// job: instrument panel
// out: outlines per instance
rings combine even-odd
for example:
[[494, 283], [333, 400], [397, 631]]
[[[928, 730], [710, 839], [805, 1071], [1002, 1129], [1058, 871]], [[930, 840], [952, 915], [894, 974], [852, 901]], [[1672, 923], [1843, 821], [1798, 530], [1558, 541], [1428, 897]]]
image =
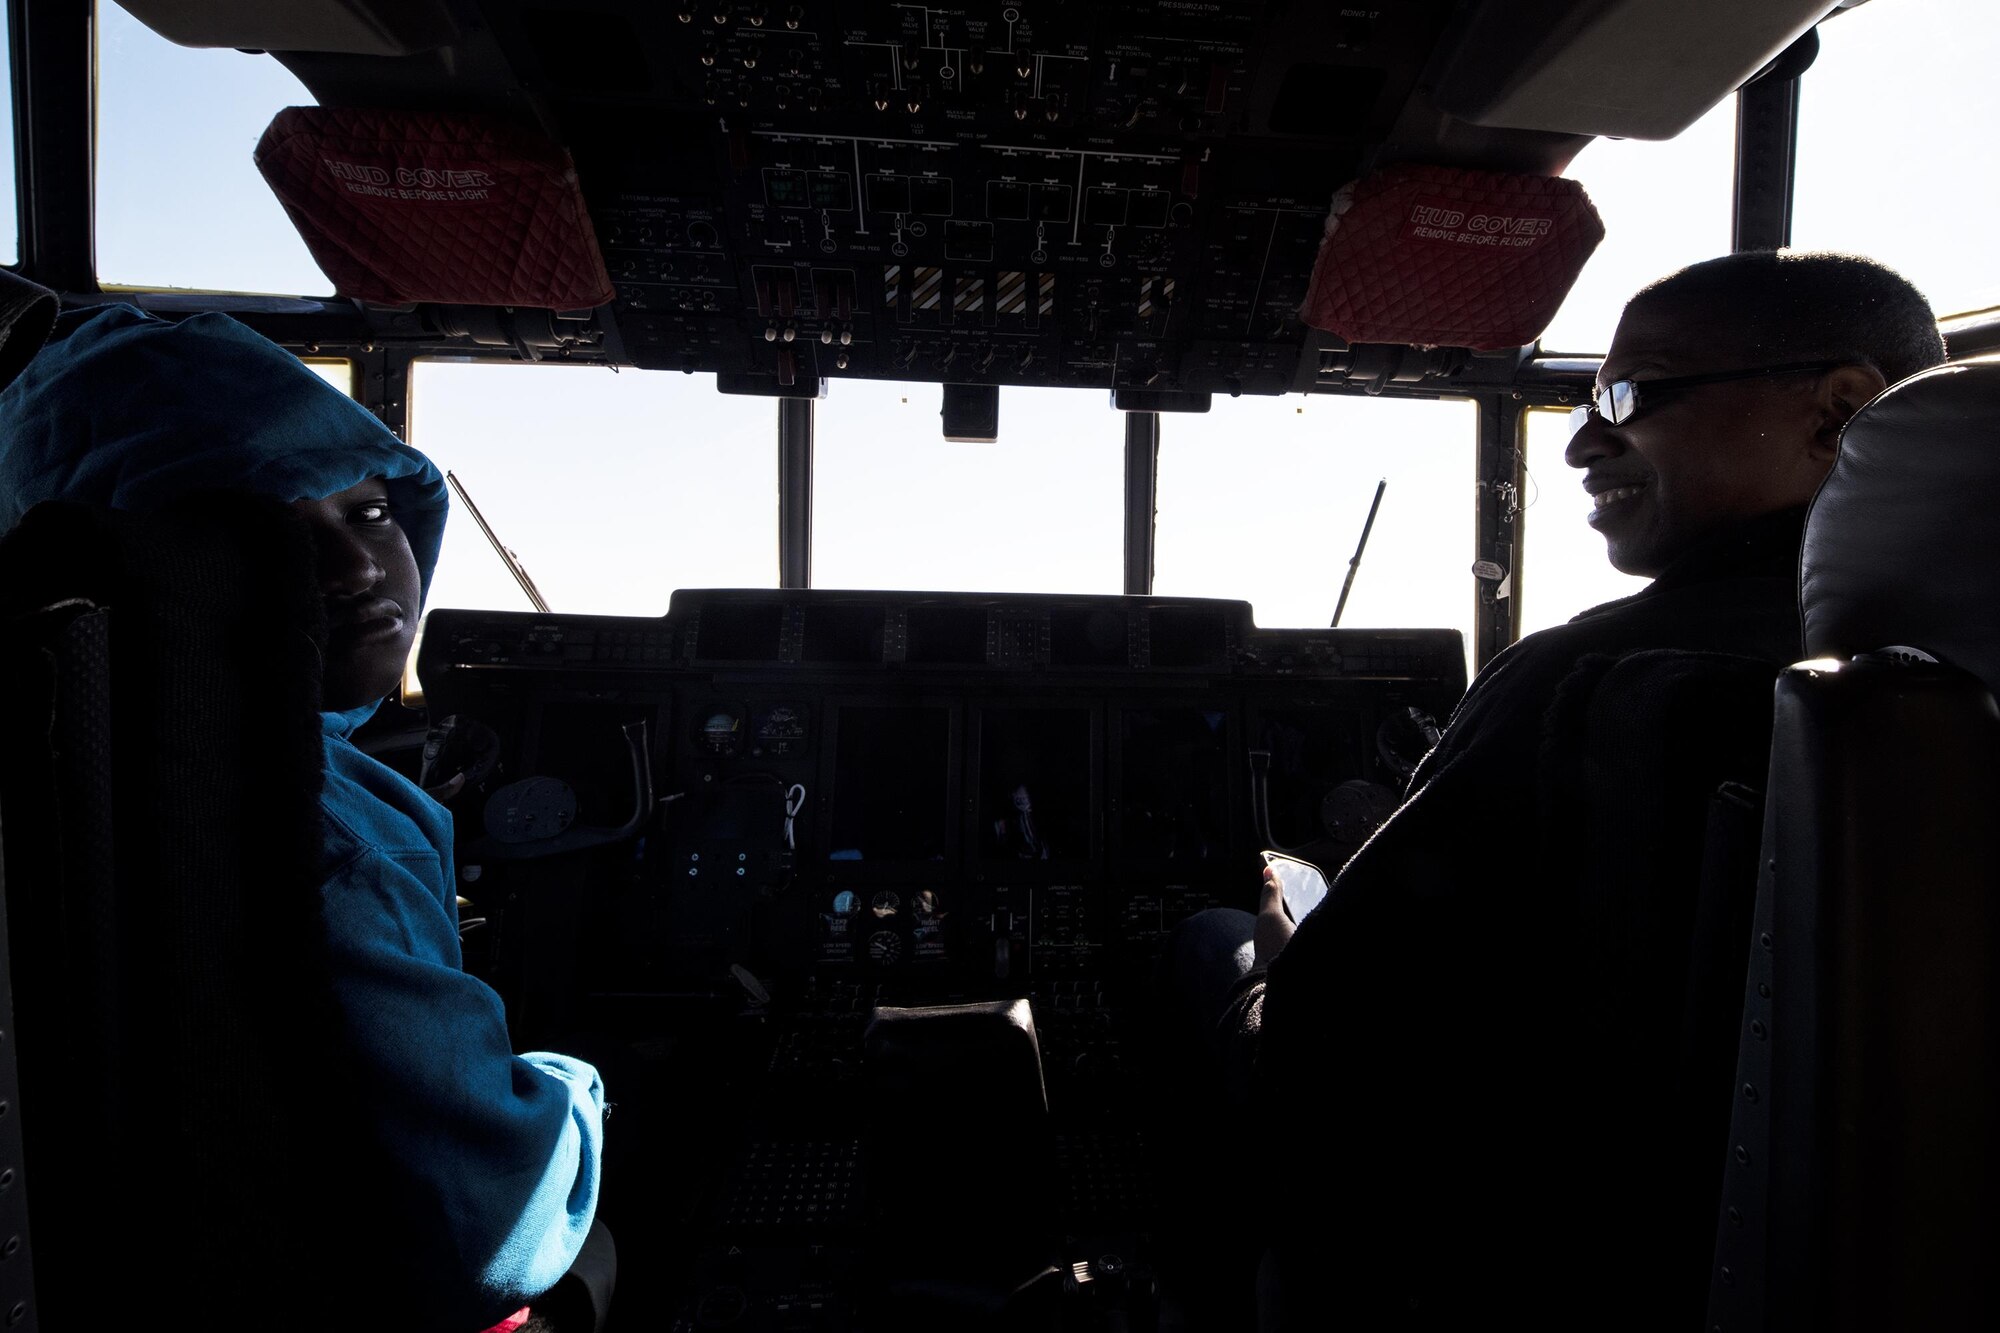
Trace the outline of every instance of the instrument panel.
[[[924, 1228], [946, 1206], [1015, 1219], [1021, 1237], [1064, 1257], [1068, 1328], [1149, 1327], [1167, 1190], [1195, 1126], [1179, 1059], [1162, 1051], [1157, 965], [1176, 925], [1203, 908], [1255, 905], [1263, 846], [1336, 866], [1378, 825], [1465, 686], [1464, 647], [1456, 630], [1260, 630], [1247, 603], [1166, 598], [740, 590], [676, 592], [666, 616], [644, 619], [441, 610], [427, 618], [419, 666], [432, 726], [425, 786], [465, 773], [452, 805], [466, 918], [466, 964], [502, 992], [516, 1047], [571, 1050], [593, 1060], [620, 1097], [618, 1243], [670, 1258], [637, 1278], [677, 1329], [939, 1327], [866, 1321], [905, 1300], [887, 1221]], [[883, 1007], [1027, 1000], [1040, 1078], [1033, 1087], [929, 1070], [914, 1086], [1046, 1098], [1047, 1115], [1008, 1117], [974, 1134], [895, 1094], [869, 1050], [870, 1023]]]
[[[1465, 682], [1456, 631], [1265, 631], [1253, 626], [1247, 604], [1172, 599], [717, 591], [680, 593], [662, 620], [437, 611], [427, 624], [421, 669], [433, 718], [450, 718], [461, 748], [491, 756], [454, 801], [467, 894], [494, 920], [496, 956], [526, 979], [549, 939], [572, 940], [592, 959], [587, 991], [600, 997], [684, 994], [728, 986], [732, 967], [766, 979], [823, 975], [896, 980], [922, 994], [1005, 994], [1042, 982], [1145, 975], [1175, 924], [1197, 910], [1254, 900], [1260, 847], [1281, 844], [1335, 866], [1379, 824]], [[542, 841], [509, 832], [552, 783], [568, 818], [541, 822]], [[1268, 782], [1252, 784], [1252, 751], [1270, 756]]]

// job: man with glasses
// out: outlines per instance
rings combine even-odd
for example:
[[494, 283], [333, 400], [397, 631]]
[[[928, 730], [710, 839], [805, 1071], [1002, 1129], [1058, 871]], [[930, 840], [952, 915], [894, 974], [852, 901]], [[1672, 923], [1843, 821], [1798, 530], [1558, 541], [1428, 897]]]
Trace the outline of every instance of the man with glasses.
[[[1716, 771], [1762, 782], [1772, 675], [1802, 654], [1795, 577], [1805, 509], [1831, 465], [1844, 422], [1887, 385], [1943, 361], [1945, 348], [1923, 296], [1888, 268], [1857, 256], [1743, 253], [1691, 266], [1644, 289], [1628, 304], [1565, 456], [1594, 502], [1589, 518], [1617, 569], [1654, 578], [1645, 590], [1520, 641], [1484, 669], [1411, 781], [1403, 807], [1340, 872], [1323, 903], [1295, 928], [1269, 875], [1259, 914], [1203, 914], [1175, 942], [1182, 997], [1205, 1009], [1226, 1063], [1254, 1049], [1252, 1116], [1267, 1132], [1253, 1179], [1268, 1252], [1261, 1302], [1274, 1327], [1471, 1329], [1521, 1318], [1539, 1327], [1688, 1327], [1701, 1318], [1722, 1164], [1736, 1025], [1701, 1021], [1694, 1000], [1704, 812]], [[1221, 1000], [1214, 981], [1255, 962]]]
[[1600, 373], [1594, 402], [1573, 410], [1568, 463], [1585, 470], [1584, 487], [1595, 499], [1590, 524], [1606, 537], [1610, 562], [1625, 573], [1661, 577], [1675, 561], [1730, 526], [1803, 509], [1830, 468], [1840, 426], [1880, 389], [1945, 359], [1933, 315], [1921, 296], [1891, 270], [1852, 256], [1757, 252], [1699, 264], [1651, 285], [1629, 302]]

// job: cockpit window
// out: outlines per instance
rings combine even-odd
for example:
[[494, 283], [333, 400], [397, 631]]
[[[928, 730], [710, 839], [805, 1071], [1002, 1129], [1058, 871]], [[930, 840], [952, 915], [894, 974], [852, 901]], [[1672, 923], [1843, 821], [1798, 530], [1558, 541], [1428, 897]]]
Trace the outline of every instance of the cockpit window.
[[1317, 395], [1216, 400], [1211, 413], [1163, 417], [1158, 496], [1156, 594], [1249, 598], [1258, 624], [1267, 627], [1326, 626], [1330, 621], [1379, 479], [1388, 484], [1342, 623], [1343, 627], [1438, 627], [1462, 629], [1471, 643], [1475, 604], [1475, 554], [1476, 412], [1465, 400], [1419, 401]]
[[320, 295], [332, 289], [253, 163], [253, 148], [274, 114], [284, 106], [313, 104], [313, 97], [289, 71], [268, 55], [179, 47], [151, 31], [109, 0], [98, 5], [98, 95], [96, 157], [96, 256], [99, 281], [109, 286]]
[[1672, 141], [1594, 140], [1579, 153], [1564, 174], [1582, 183], [1601, 217], [1607, 233], [1540, 341], [1551, 352], [1602, 353], [1607, 347], [1624, 303], [1638, 288], [1680, 267], [1730, 251], [1732, 232], [1736, 99], [1730, 96]]
[[[776, 411], [771, 399], [719, 395], [708, 376], [571, 366], [419, 362], [412, 372], [410, 440], [439, 466], [456, 474], [502, 542], [515, 551], [554, 611], [645, 616], [662, 615], [675, 588], [776, 586], [778, 576]], [[470, 516], [455, 501], [429, 605], [527, 611], [529, 602]]]
[[11, 36], [8, 6], [0, 4], [0, 73], [5, 75], [5, 85], [0, 87], [0, 263], [12, 264], [19, 260], [19, 224], [17, 182], [17, 161], [14, 137], [11, 54]]
[[1525, 414], [1524, 432], [1528, 477], [1521, 516], [1525, 547], [1519, 593], [1522, 598], [1520, 631], [1523, 635], [1561, 623], [1590, 607], [1639, 592], [1650, 580], [1618, 572], [1607, 561], [1604, 538], [1589, 526], [1586, 516], [1593, 502], [1581, 488], [1582, 473], [1566, 465], [1564, 455], [1570, 436], [1566, 411], [1532, 411]]
[[333, 387], [351, 397], [355, 394], [354, 373], [354, 363], [344, 359], [318, 358], [303, 358], [307, 366]]
[[1101, 390], [1003, 388], [1000, 395], [1000, 440], [993, 444], [947, 442], [940, 435], [940, 386], [866, 381], [835, 382], [816, 414], [812, 585], [824, 588], [926, 589], [948, 591], [1118, 593], [1122, 587], [1124, 421]]
[[1993, 244], [1993, 220], [2000, 211], [2000, 174], [1993, 170], [1992, 127], [2000, 121], [2000, 89], [1992, 75], [2000, 59], [2000, 6], [1956, 0], [1899, 0], [1866, 4], [1821, 24], [1821, 53], [1802, 79], [1792, 239], [1797, 247], [1858, 251], [1891, 265], [1923, 291], [1941, 317], [2000, 306], [2000, 248]]

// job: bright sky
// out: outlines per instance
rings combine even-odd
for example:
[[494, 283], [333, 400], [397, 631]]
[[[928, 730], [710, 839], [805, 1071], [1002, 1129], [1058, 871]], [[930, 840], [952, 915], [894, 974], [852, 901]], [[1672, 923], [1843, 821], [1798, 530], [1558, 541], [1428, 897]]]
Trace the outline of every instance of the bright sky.
[[[457, 474], [558, 610], [658, 615], [674, 587], [774, 585], [778, 576], [775, 409], [770, 401], [715, 394], [711, 377], [580, 368], [422, 364], [412, 390], [411, 440]], [[1316, 397], [1217, 399], [1212, 413], [1163, 418], [1156, 588], [1164, 594], [1247, 597], [1263, 625], [1325, 624], [1378, 477], [1390, 483], [1344, 625], [1473, 625], [1474, 415], [1468, 404]], [[998, 445], [946, 444], [938, 434], [938, 387], [845, 381], [818, 405], [814, 531], [815, 586], [1117, 593], [1121, 584], [1123, 424], [1101, 392], [1006, 389]], [[2000, 304], [2000, 252], [1985, 221], [2000, 213], [2000, 181], [1983, 138], [2000, 119], [2000, 5], [1990, 0], [1875, 0], [1823, 26], [1823, 53], [1804, 81], [1794, 239], [1799, 246], [1860, 250], [1902, 269], [1947, 314]], [[323, 295], [329, 287], [250, 161], [255, 141], [279, 107], [310, 101], [301, 84], [269, 57], [175, 48], [108, 3], [100, 5], [98, 271], [108, 284]], [[1553, 350], [1601, 352], [1625, 297], [1645, 281], [1728, 248], [1734, 111], [1729, 101], [1671, 143], [1598, 141], [1569, 170], [1590, 191], [1609, 233], [1543, 340]], [[1606, 566], [1574, 473], [1562, 464], [1563, 419], [1529, 416], [1523, 627], [1532, 631], [1641, 585]], [[527, 603], [470, 521], [457, 521], [448, 536], [432, 604], [519, 608]]]

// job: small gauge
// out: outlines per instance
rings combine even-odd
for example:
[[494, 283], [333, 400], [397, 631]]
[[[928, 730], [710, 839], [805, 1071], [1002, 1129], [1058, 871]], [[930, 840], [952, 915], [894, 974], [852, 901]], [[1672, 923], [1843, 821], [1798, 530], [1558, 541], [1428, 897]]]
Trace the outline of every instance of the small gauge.
[[1322, 827], [1335, 841], [1356, 847], [1366, 841], [1395, 811], [1398, 801], [1395, 791], [1379, 784], [1363, 779], [1354, 779], [1342, 783], [1325, 794], [1322, 800], [1320, 815]]
[[494, 793], [485, 806], [483, 818], [487, 834], [498, 842], [510, 844], [528, 843], [557, 836], [572, 825], [578, 812], [578, 798], [574, 789], [558, 778], [535, 776], [511, 783]]
[[882, 930], [869, 935], [866, 946], [869, 961], [878, 966], [888, 966], [898, 962], [903, 948], [901, 937], [894, 931]]
[[740, 752], [745, 729], [745, 710], [735, 705], [713, 704], [697, 712], [692, 739], [699, 753], [721, 758], [733, 757]]
[[870, 904], [872, 914], [880, 920], [894, 915], [900, 910], [901, 902], [899, 895], [889, 891], [875, 893]]
[[809, 733], [807, 709], [802, 705], [784, 703], [771, 705], [758, 709], [753, 716], [752, 738], [752, 752], [758, 755], [781, 758], [804, 753]]

